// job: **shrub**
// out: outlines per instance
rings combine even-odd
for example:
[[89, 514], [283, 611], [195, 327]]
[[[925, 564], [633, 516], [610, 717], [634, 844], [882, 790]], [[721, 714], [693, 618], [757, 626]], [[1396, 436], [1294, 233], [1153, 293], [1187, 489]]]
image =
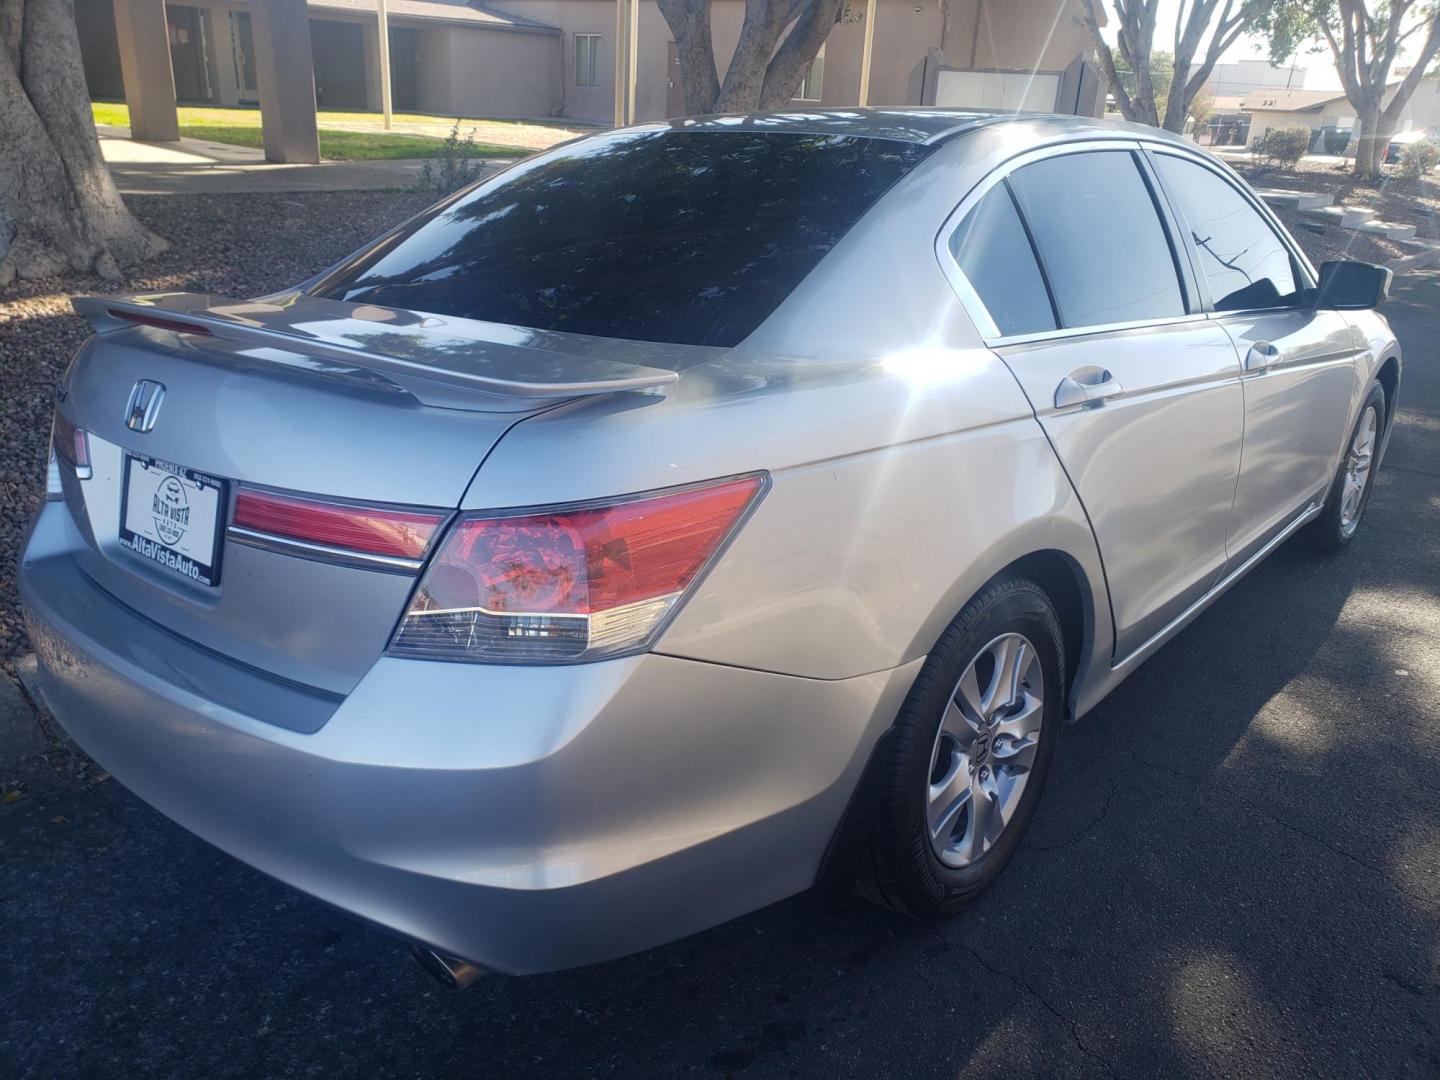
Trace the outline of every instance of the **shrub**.
[[1285, 165], [1294, 165], [1308, 152], [1313, 132], [1309, 128], [1297, 126], [1267, 130], [1258, 142], [1256, 149], [1258, 154], [1268, 166]]
[[1421, 140], [1408, 144], [1403, 150], [1400, 165], [1401, 174], [1407, 178], [1418, 179], [1434, 169], [1440, 161], [1440, 147], [1428, 140]]
[[445, 196], [481, 178], [484, 171], [484, 165], [475, 146], [473, 132], [468, 132], [462, 137], [458, 119], [440, 148], [434, 161], [426, 160], [416, 181], [415, 190]]

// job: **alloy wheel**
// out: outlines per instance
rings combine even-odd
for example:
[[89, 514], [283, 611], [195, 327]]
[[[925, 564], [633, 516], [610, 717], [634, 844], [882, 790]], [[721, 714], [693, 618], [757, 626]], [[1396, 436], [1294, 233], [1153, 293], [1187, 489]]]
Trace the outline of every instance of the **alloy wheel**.
[[1036, 757], [1044, 712], [1044, 669], [1034, 645], [1021, 634], [1009, 633], [992, 640], [970, 662], [949, 697], [933, 747], [926, 796], [926, 823], [932, 849], [941, 862], [953, 869], [970, 866], [994, 846], [1016, 811]]
[[1340, 515], [1340, 528], [1343, 535], [1347, 537], [1353, 534], [1358, 526], [1363, 506], [1364, 496], [1373, 464], [1379, 426], [1378, 410], [1372, 405], [1366, 409], [1362, 416], [1347, 454], [1341, 494]]

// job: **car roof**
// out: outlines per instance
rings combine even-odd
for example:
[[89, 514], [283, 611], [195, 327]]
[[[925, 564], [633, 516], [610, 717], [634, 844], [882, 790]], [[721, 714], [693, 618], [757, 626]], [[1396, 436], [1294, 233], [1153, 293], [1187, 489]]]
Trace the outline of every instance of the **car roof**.
[[635, 125], [630, 130], [713, 131], [755, 131], [864, 137], [926, 145], [934, 145], [976, 128], [1018, 124], [1034, 125], [1050, 136], [1110, 134], [1125, 133], [1153, 140], [1174, 141], [1192, 145], [1189, 141], [1164, 130], [1148, 126], [1066, 114], [911, 106], [875, 107], [857, 106], [695, 116]]

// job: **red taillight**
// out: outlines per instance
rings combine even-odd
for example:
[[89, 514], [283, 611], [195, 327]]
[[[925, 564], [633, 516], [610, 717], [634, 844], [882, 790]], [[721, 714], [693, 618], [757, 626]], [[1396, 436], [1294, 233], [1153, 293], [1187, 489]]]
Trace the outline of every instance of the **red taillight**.
[[206, 336], [213, 336], [212, 330], [202, 324], [120, 309], [108, 308], [106, 313], [113, 318], [179, 333], [196, 334]]
[[243, 488], [237, 495], [233, 525], [275, 537], [367, 554], [408, 559], [421, 559], [445, 515], [439, 512], [381, 509], [314, 500]]
[[91, 474], [91, 465], [89, 455], [88, 438], [86, 432], [73, 424], [57, 410], [54, 415], [52, 430], [52, 444], [57, 457], [63, 462], [81, 479], [88, 479]]
[[390, 649], [394, 656], [486, 662], [530, 662], [587, 660], [647, 647], [752, 504], [764, 484], [761, 476], [748, 477], [646, 497], [510, 517], [467, 517], [454, 525], [426, 572]]

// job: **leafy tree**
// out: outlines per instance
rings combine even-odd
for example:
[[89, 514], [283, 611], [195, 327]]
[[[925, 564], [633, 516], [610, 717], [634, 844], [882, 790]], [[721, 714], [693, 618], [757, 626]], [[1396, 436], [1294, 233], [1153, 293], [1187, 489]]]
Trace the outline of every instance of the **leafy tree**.
[[461, 134], [460, 120], [456, 120], [435, 158], [424, 162], [412, 190], [446, 196], [479, 179], [485, 173], [485, 166], [475, 145], [473, 129]]
[[38, 278], [68, 270], [91, 270], [107, 278], [119, 278], [119, 267], [158, 253], [166, 244], [132, 217], [117, 192], [100, 152], [83, 71], [74, 12], [70, 0], [0, 0], [0, 288], [17, 277]]
[[1190, 104], [1189, 117], [1193, 124], [1195, 129], [1203, 128], [1207, 123], [1214, 110], [1215, 101], [1213, 92], [1206, 88], [1196, 95]]
[[[1257, 22], [1257, 28], [1269, 37], [1272, 63], [1287, 60], [1306, 42], [1319, 38], [1330, 51], [1349, 103], [1355, 108], [1360, 124], [1354, 171], [1357, 176], [1379, 177], [1384, 156], [1404, 109], [1424, 75], [1440, 53], [1440, 4], [1432, 0], [1281, 0]], [[1411, 45], [1419, 46], [1412, 69], [1395, 85], [1387, 103], [1386, 96], [1391, 87], [1390, 71], [1404, 48]]]
[[1440, 147], [1431, 141], [1422, 139], [1405, 147], [1401, 160], [1400, 167], [1401, 174], [1410, 179], [1419, 179], [1433, 170], [1440, 161]]
[[[1109, 0], [1117, 28], [1117, 43], [1113, 49], [1101, 34], [1098, 12], [1106, 0], [1081, 0], [1084, 19], [1120, 110], [1126, 119], [1182, 133], [1192, 104], [1221, 56], [1266, 13], [1272, 10], [1275, 0], [1179, 0], [1173, 34], [1173, 54], [1154, 50], [1160, 0]], [[1168, 85], [1156, 62], [1164, 55], [1171, 56], [1172, 69]], [[1133, 90], [1126, 87], [1121, 72], [1126, 69], [1133, 74]]]
[[1255, 144], [1255, 150], [1266, 166], [1272, 168], [1279, 166], [1294, 166], [1308, 152], [1313, 134], [1310, 128], [1303, 126], [1270, 129]]
[[[1174, 76], [1174, 54], [1168, 51], [1156, 50], [1150, 56], [1150, 76], [1155, 102], [1156, 116], [1164, 116]], [[1116, 58], [1115, 63], [1119, 84], [1133, 101], [1138, 93], [1138, 80], [1135, 72], [1122, 56]]]
[[717, 113], [781, 107], [791, 100], [841, 12], [843, 0], [745, 0], [745, 12], [739, 39], [722, 83], [719, 76], [711, 34], [711, 0], [658, 0], [658, 5], [675, 39], [687, 114]]

